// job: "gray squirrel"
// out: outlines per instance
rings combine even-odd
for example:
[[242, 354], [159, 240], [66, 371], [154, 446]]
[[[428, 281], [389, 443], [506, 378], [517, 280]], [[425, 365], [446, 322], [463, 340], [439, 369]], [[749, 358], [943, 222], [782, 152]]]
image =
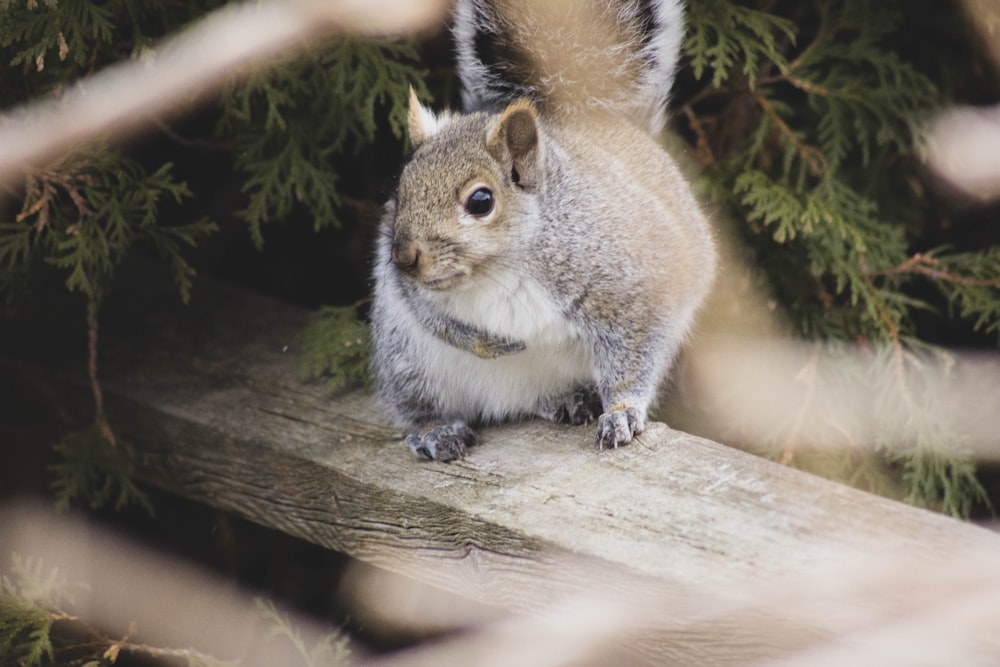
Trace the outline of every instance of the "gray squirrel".
[[534, 416], [571, 424], [597, 422], [597, 446], [603, 449], [627, 444], [644, 429], [647, 413], [711, 285], [716, 257], [710, 229], [678, 168], [658, 142], [684, 29], [680, 0], [457, 0], [454, 29], [465, 113], [432, 113], [411, 94], [408, 124], [414, 154], [401, 173], [396, 194], [387, 204], [377, 244], [372, 319], [377, 394], [398, 425], [413, 430], [405, 441], [417, 457], [445, 461], [462, 458], [477, 438], [470, 425]]

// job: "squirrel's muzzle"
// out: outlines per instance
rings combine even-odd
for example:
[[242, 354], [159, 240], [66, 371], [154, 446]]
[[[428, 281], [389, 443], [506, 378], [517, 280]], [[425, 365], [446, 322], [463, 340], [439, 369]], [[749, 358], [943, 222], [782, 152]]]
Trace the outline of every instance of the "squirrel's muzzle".
[[405, 238], [401, 238], [393, 241], [391, 252], [391, 259], [394, 264], [402, 270], [408, 273], [413, 273], [417, 271], [421, 254], [418, 244], [410, 239]]

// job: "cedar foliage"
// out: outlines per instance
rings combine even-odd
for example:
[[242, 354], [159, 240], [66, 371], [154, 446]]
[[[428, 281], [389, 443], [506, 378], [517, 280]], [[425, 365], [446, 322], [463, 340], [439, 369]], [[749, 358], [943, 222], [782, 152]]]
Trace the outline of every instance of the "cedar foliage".
[[[129, 445], [118, 441], [104, 413], [98, 371], [99, 312], [121, 263], [141, 246], [156, 252], [171, 270], [180, 299], [189, 300], [196, 272], [187, 254], [220, 228], [214, 220], [189, 212], [199, 184], [177, 174], [172, 162], [158, 155], [130, 155], [127, 149], [104, 142], [79, 148], [43, 168], [25, 170], [21, 186], [10, 189], [6, 203], [0, 196], [0, 294], [8, 303], [30, 297], [30, 288], [41, 270], [60, 272], [67, 290], [81, 294], [86, 306], [88, 365], [95, 406], [94, 424], [64, 436], [56, 446], [64, 461], [51, 467], [59, 507], [79, 499], [96, 508], [112, 501], [117, 509], [132, 503], [153, 511], [144, 493], [133, 483]], [[374, 140], [382, 126], [402, 140], [409, 85], [428, 98], [414, 45], [337, 39], [313, 46], [309, 52], [226, 84], [217, 101], [213, 133], [187, 140], [166, 127], [164, 134], [176, 140], [175, 151], [211, 144], [228, 154], [241, 177], [245, 206], [236, 213], [258, 248], [264, 244], [263, 225], [307, 214], [317, 229], [339, 225], [338, 173], [332, 158], [354, 153]], [[0, 79], [14, 84], [0, 87], [0, 103], [4, 109], [65, 88], [107, 64], [122, 58], [156, 58], [155, 41], [219, 4], [213, 1], [179, 5], [147, 0], [141, 2], [77, 0], [0, 0], [0, 60], [5, 66]], [[331, 383], [353, 381], [365, 373], [364, 335], [356, 332], [357, 322], [349, 322], [351, 338], [362, 342], [349, 356], [353, 367], [334, 359]], [[160, 215], [165, 201], [172, 205], [169, 217]]]
[[264, 242], [262, 227], [267, 221], [287, 219], [297, 204], [306, 209], [316, 230], [339, 225], [338, 174], [331, 161], [332, 157], [353, 153], [376, 138], [381, 109], [388, 108], [385, 121], [395, 138], [402, 139], [406, 121], [405, 98], [411, 84], [423, 98], [428, 96], [421, 71], [415, 65], [419, 57], [413, 45], [387, 42], [374, 43], [340, 39], [314, 47], [308, 56], [253, 74], [245, 81], [228, 86], [221, 100], [221, 114], [215, 133], [229, 141], [237, 169], [246, 176], [241, 190], [248, 195], [247, 206], [236, 214], [248, 224], [255, 245], [260, 249]]
[[[949, 327], [1000, 335], [1000, 247], [959, 250], [941, 242], [914, 153], [929, 112], [951, 100], [955, 75], [970, 65], [951, 60], [958, 51], [945, 30], [959, 10], [936, 3], [859, 0], [817, 2], [799, 6], [759, 2], [737, 3], [726, 0], [704, 0], [688, 5], [689, 32], [684, 47], [697, 82], [694, 94], [678, 101], [713, 195], [731, 210], [768, 290], [778, 298], [801, 337], [833, 343], [847, 354], [868, 354], [873, 369], [887, 366], [894, 381], [878, 388], [887, 409], [904, 410], [908, 433], [879, 443], [881, 462], [897, 472], [907, 501], [962, 516], [988, 501], [959, 438], [939, 424], [929, 423], [919, 397], [926, 358], [937, 353], [921, 339], [916, 317], [930, 313], [949, 320]], [[887, 484], [870, 471], [880, 463], [856, 460], [842, 476], [877, 491]], [[911, 38], [929, 51], [918, 64], [904, 48]], [[786, 431], [780, 438], [790, 438], [782, 459], [792, 461], [795, 447], [808, 446]], [[829, 375], [839, 372], [835, 353], [827, 364], [804, 369]], [[841, 423], [845, 450], [850, 450], [852, 425]], [[858, 376], [849, 381], [866, 384], [870, 377]]]
[[[806, 4], [768, 0], [701, 0], [689, 3], [685, 69], [674, 102], [678, 123], [705, 169], [704, 184], [732, 212], [764, 281], [802, 337], [870, 351], [873, 365], [897, 367], [906, 384], [920, 382], [921, 359], [929, 353], [917, 321], [930, 313], [954, 328], [1000, 336], [1000, 247], [978, 248], [940, 234], [913, 155], [926, 112], [953, 99], [956, 75], [973, 55], [954, 47], [969, 40], [948, 24], [956, 10], [928, 0], [824, 0]], [[100, 309], [122, 261], [141, 247], [152, 250], [167, 263], [182, 300], [197, 286], [190, 251], [232, 220], [213, 220], [193, 210], [205, 187], [167, 155], [131, 155], [127, 147], [104, 142], [72, 152], [45, 168], [25, 171], [23, 182], [0, 201], [0, 293], [8, 300], [27, 297], [39, 271], [57, 272], [86, 303], [90, 372], [95, 404], [94, 425], [63, 440], [63, 449], [80, 448], [57, 473], [60, 498], [143, 502], [126, 481], [128, 467], [96, 452], [94, 437], [127, 453], [103, 415], [96, 355]], [[231, 159], [241, 199], [234, 217], [259, 248], [270, 222], [307, 218], [316, 229], [343, 224], [341, 187], [353, 155], [386, 137], [402, 140], [407, 87], [412, 84], [424, 99], [432, 98], [414, 45], [337, 39], [315, 45], [309, 52], [225, 85], [210, 113], [210, 130], [165, 152], [177, 157], [197, 143], [212, 145]], [[156, 58], [155, 41], [220, 4], [214, 0], [186, 3], [72, 0], [0, 0], [0, 105], [5, 108], [55, 92], [120, 58]], [[963, 516], [984, 497], [959, 441], [933, 425], [920, 425], [919, 399], [913, 399], [914, 430], [907, 443], [886, 443], [882, 462], [849, 462], [847, 475], [872, 489], [883, 484], [870, 471], [884, 465], [894, 468], [909, 500]], [[333, 388], [364, 378], [366, 338], [348, 310], [321, 312], [306, 336], [303, 377], [325, 377]], [[907, 386], [884, 388], [886, 403], [912, 395]], [[837, 372], [833, 361], [817, 365], [817, 372]], [[392, 155], [383, 169], [395, 170], [399, 155]], [[434, 97], [447, 99], [445, 84]]]
[[[678, 123], [705, 169], [704, 184], [732, 213], [762, 278], [803, 338], [831, 343], [848, 354], [870, 349], [871, 366], [896, 370], [878, 377], [902, 378], [879, 388], [887, 410], [903, 405], [913, 419], [906, 443], [884, 441], [879, 461], [848, 448], [823, 464], [825, 470], [865, 488], [887, 492], [902, 484], [905, 499], [963, 517], [987, 502], [961, 441], [943, 425], [924, 423], [920, 402], [921, 359], [933, 353], [922, 339], [917, 315], [931, 313], [952, 328], [1000, 336], [1000, 247], [972, 248], [959, 237], [942, 239], [912, 155], [926, 111], [953, 99], [956, 72], [967, 67], [945, 20], [955, 9], [930, 0], [822, 0], [812, 4], [766, 0], [698, 0], [688, 4], [689, 31], [684, 46], [687, 88], [674, 95]], [[192, 211], [204, 186], [165, 155], [131, 155], [128, 148], [107, 141], [75, 150], [43, 168], [24, 171], [23, 180], [0, 197], [0, 294], [7, 302], [30, 297], [40, 271], [55, 272], [85, 304], [95, 421], [56, 444], [63, 460], [52, 468], [57, 502], [148, 506], [148, 499], [134, 482], [127, 443], [118, 442], [103, 412], [96, 356], [100, 311], [122, 262], [142, 247], [151, 250], [169, 266], [180, 299], [188, 299], [197, 282], [189, 252], [227, 223]], [[193, 140], [213, 144], [230, 157], [243, 198], [235, 217], [259, 248], [270, 223], [306, 216], [316, 229], [343, 224], [340, 189], [350, 157], [385, 134], [402, 140], [408, 84], [427, 100], [431, 97], [414, 45], [336, 40], [317, 45], [308, 53], [225, 85], [212, 112], [211, 130]], [[154, 58], [156, 40], [220, 4], [214, 0], [170, 4], [152, 0], [0, 0], [0, 109], [56, 92], [119, 58]], [[12, 570], [0, 577], [0, 661], [30, 665], [52, 664], [59, 650], [58, 624], [77, 623], [66, 610], [77, 591], [38, 561], [14, 558]], [[360, 382], [367, 375], [367, 332], [350, 307], [323, 309], [304, 334], [303, 378], [325, 378], [331, 389]], [[271, 625], [270, 635], [293, 642], [307, 665], [348, 659], [347, 646], [334, 634], [318, 646], [304, 646], [295, 628], [268, 602], [258, 608]], [[128, 645], [103, 635], [92, 634], [90, 664], [106, 664]], [[843, 373], [834, 353], [815, 363], [812, 373]], [[923, 58], [915, 58], [907, 38], [920, 26]], [[219, 664], [207, 655], [176, 653], [190, 664]], [[194, 142], [178, 142], [172, 149], [180, 154]], [[801, 447], [782, 432], [775, 439]]]
[[315, 312], [301, 334], [303, 346], [300, 362], [300, 377], [304, 380], [325, 379], [327, 391], [332, 392], [351, 386], [369, 386], [371, 375], [369, 366], [370, 336], [369, 328], [358, 319], [354, 307], [335, 307], [325, 306]]
[[[131, 623], [129, 628], [96, 628], [76, 612], [79, 607], [86, 609], [83, 599], [91, 590], [86, 584], [68, 581], [58, 568], [49, 568], [41, 558], [26, 557], [13, 553], [5, 570], [0, 570], [0, 664], [28, 667], [43, 667], [47, 665], [79, 665], [83, 667], [100, 667], [117, 664], [143, 664], [184, 665], [188, 667], [239, 667], [245, 663], [240, 659], [221, 659], [193, 648], [175, 649], [147, 645], [136, 638], [142, 629]], [[255, 598], [256, 618], [249, 619], [261, 625], [264, 645], [288, 644], [301, 659], [291, 664], [306, 667], [340, 667], [350, 664], [352, 654], [348, 639], [336, 628], [324, 634], [313, 644], [306, 643], [296, 625], [268, 599]], [[109, 633], [116, 630], [124, 631], [120, 636]]]
[[12, 555], [9, 573], [0, 573], [0, 657], [4, 664], [42, 665], [51, 663], [56, 659], [52, 638], [52, 627], [55, 620], [62, 616], [58, 610], [73, 602], [75, 587], [70, 586], [57, 570], [46, 570], [41, 559], [24, 558], [17, 554]]

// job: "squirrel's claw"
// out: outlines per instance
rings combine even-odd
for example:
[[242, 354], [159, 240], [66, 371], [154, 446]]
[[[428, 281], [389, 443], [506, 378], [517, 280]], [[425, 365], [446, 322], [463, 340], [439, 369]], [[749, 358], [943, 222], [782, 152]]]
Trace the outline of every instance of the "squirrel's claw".
[[406, 438], [406, 443], [415, 456], [422, 459], [448, 462], [464, 458], [468, 447], [476, 445], [477, 441], [474, 431], [463, 421], [456, 421], [450, 424], [438, 426], [424, 433], [411, 433]]
[[599, 415], [597, 430], [597, 443], [600, 450], [607, 448], [616, 448], [630, 442], [645, 429], [644, 419], [634, 407], [623, 408]]

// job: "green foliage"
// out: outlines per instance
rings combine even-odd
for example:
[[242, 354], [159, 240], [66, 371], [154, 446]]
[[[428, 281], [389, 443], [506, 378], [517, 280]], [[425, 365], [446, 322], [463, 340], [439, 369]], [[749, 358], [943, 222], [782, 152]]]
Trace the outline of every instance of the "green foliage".
[[753, 87], [761, 60], [766, 60], [783, 65], [785, 61], [778, 45], [778, 36], [794, 44], [796, 32], [792, 21], [774, 14], [735, 4], [727, 0], [700, 0], [688, 9], [687, 38], [682, 52], [690, 58], [695, 77], [701, 79], [709, 69], [713, 86], [719, 86], [728, 80], [738, 65], [742, 65], [739, 70]]
[[[52, 468], [56, 476], [53, 487], [60, 507], [79, 498], [95, 508], [111, 502], [117, 507], [136, 502], [151, 512], [148, 500], [132, 481], [133, 467], [127, 451], [113, 444], [113, 435], [104, 418], [96, 369], [97, 307], [104, 300], [119, 266], [139, 243], [153, 249], [171, 269], [180, 297], [189, 300], [196, 271], [184, 255], [218, 228], [206, 218], [185, 222], [178, 206], [193, 195], [186, 181], [177, 177], [171, 161], [141, 162], [102, 144], [84, 147], [43, 168], [25, 170], [18, 211], [0, 207], [0, 294], [9, 301], [27, 294], [37, 271], [46, 267], [62, 272], [68, 290], [82, 294], [87, 300], [91, 356], [89, 366], [95, 401], [95, 426], [68, 435], [56, 446], [64, 460]], [[231, 151], [237, 170], [246, 177], [242, 188], [248, 195], [247, 207], [241, 213], [258, 248], [263, 244], [262, 224], [288, 218], [297, 207], [309, 213], [317, 229], [337, 223], [338, 185], [334, 156], [354, 153], [374, 139], [383, 113], [395, 138], [402, 139], [409, 85], [427, 98], [423, 72], [416, 67], [417, 51], [411, 44], [370, 43], [339, 39], [314, 46], [306, 55], [253, 74], [245, 81], [231, 84], [221, 96], [216, 138]], [[214, 0], [170, 6], [154, 0], [96, 2], [92, 0], [0, 0], [0, 61], [20, 70], [3, 72], [6, 86], [0, 87], [0, 106], [9, 106], [68, 86], [101, 66], [123, 57], [156, 57], [150, 46], [153, 40], [219, 3]], [[355, 382], [365, 373], [364, 344], [342, 355], [318, 347], [309, 363], [316, 375], [329, 371], [331, 385]], [[161, 219], [163, 203], [171, 204], [171, 224]], [[366, 340], [366, 335], [355, 327], [350, 340]], [[346, 340], [334, 343], [346, 350]]]
[[302, 333], [303, 349], [300, 359], [300, 375], [303, 380], [313, 380], [326, 377], [326, 390], [333, 392], [347, 387], [366, 385], [370, 382], [369, 362], [370, 356], [370, 332], [366, 324], [357, 319], [354, 307], [324, 307], [315, 312]]
[[[26, 558], [13, 553], [7, 573], [0, 572], [0, 664], [33, 667], [56, 664], [73, 664], [88, 667], [106, 667], [117, 663], [123, 652], [145, 658], [142, 664], [184, 665], [188, 667], [241, 667], [241, 660], [223, 660], [190, 648], [178, 649], [156, 647], [134, 642], [132, 636], [138, 631], [133, 622], [125, 636], [107, 634], [68, 610], [77, 603], [76, 596], [90, 588], [85, 584], [68, 582], [58, 569], [47, 569], [41, 559]], [[258, 598], [254, 603], [266, 626], [266, 640], [289, 642], [300, 655], [306, 667], [340, 667], [350, 664], [351, 651], [348, 638], [337, 628], [324, 635], [312, 646], [307, 645], [296, 625], [270, 601]]]
[[232, 142], [236, 168], [246, 176], [242, 189], [248, 196], [248, 206], [237, 214], [249, 224], [251, 236], [259, 249], [263, 244], [262, 225], [287, 218], [298, 204], [308, 212], [316, 229], [338, 224], [338, 175], [330, 157], [354, 152], [375, 138], [378, 114], [385, 109], [390, 130], [401, 140], [405, 126], [407, 93], [411, 85], [426, 98], [424, 73], [415, 66], [417, 54], [412, 45], [339, 40], [312, 49], [307, 55], [253, 74], [245, 81], [230, 86], [222, 98], [222, 113], [216, 133]]
[[[931, 80], [886, 45], [899, 25], [899, 5], [854, 0], [844, 3], [818, 2], [812, 38], [797, 52], [789, 48], [789, 55], [764, 53], [769, 61], [760, 63], [755, 89], [743, 97], [758, 121], [744, 146], [710, 165], [716, 192], [729, 193], [729, 201], [751, 225], [751, 240], [762, 254], [784, 252], [776, 246], [792, 246], [787, 250], [808, 261], [800, 263], [801, 278], [815, 286], [811, 291], [785, 291], [782, 296], [804, 334], [841, 337], [857, 335], [889, 341], [909, 325], [910, 310], [926, 306], [891, 297], [909, 277], [894, 273], [891, 289], [886, 289], [887, 277], [911, 256], [910, 220], [892, 217], [910, 208], [887, 197], [886, 166], [912, 153], [921, 123], [940, 100], [939, 90]], [[689, 8], [693, 25], [723, 30], [713, 3], [695, 3]], [[812, 306], [818, 295], [853, 316], [817, 319]], [[733, 9], [740, 16], [755, 16], [755, 35], [769, 26], [765, 12]], [[696, 29], [686, 42], [689, 52], [706, 48]], [[731, 78], [715, 72], [707, 90], [720, 93], [719, 85]], [[733, 27], [730, 41], [750, 40], [741, 28]], [[849, 324], [849, 328], [824, 329], [829, 319]], [[790, 282], [787, 276], [774, 276], [774, 283]], [[798, 96], [805, 103], [787, 104]], [[989, 271], [980, 261], [979, 271]], [[901, 195], [913, 198], [912, 190]]]
[[269, 624], [266, 636], [269, 640], [281, 639], [291, 643], [302, 658], [306, 667], [345, 667], [351, 663], [351, 653], [348, 637], [336, 630], [323, 636], [317, 643], [310, 647], [306, 644], [298, 628], [292, 624], [287, 615], [280, 612], [269, 599], [256, 598], [255, 603], [258, 610]]
[[[928, 113], [946, 101], [950, 83], [946, 78], [948, 55], [919, 54], [936, 66], [931, 71], [904, 56], [916, 21], [932, 7], [895, 0], [824, 0], [808, 6], [776, 6], [772, 3], [712, 0], [688, 4], [689, 32], [684, 48], [703, 87], [684, 104], [712, 190], [744, 222], [743, 235], [797, 331], [808, 338], [888, 347], [893, 381], [884, 388], [886, 400], [900, 402], [920, 376], [904, 366], [905, 351], [920, 344], [916, 313], [940, 313], [944, 304], [976, 330], [1000, 332], [1000, 247], [960, 253], [929, 245], [922, 232], [932, 223], [933, 210], [923, 198], [914, 152]], [[955, 450], [929, 457], [930, 438], [944, 448], [951, 436], [928, 428], [910, 433], [904, 442], [884, 443], [886, 455], [901, 467], [909, 501], [964, 516], [985, 498], [968, 457]], [[915, 424], [919, 405], [911, 404]]]
[[3, 591], [0, 595], [0, 657], [5, 663], [15, 661], [27, 665], [42, 665], [45, 657], [51, 662], [54, 658], [53, 649], [50, 637], [52, 618], [45, 610], [17, 599]]
[[189, 297], [194, 271], [181, 254], [181, 245], [191, 246], [216, 229], [215, 224], [205, 219], [190, 224], [166, 225], [158, 220], [158, 208], [163, 197], [178, 203], [191, 195], [187, 185], [174, 179], [171, 174], [172, 165], [167, 162], [150, 174], [134, 160], [107, 150], [97, 149], [86, 156], [72, 155], [50, 168], [27, 172], [22, 210], [13, 221], [0, 224], [0, 292], [10, 299], [33, 262], [40, 260], [65, 272], [67, 289], [82, 292], [90, 301], [101, 302], [114, 274], [114, 270], [139, 239], [147, 240], [171, 266], [176, 284], [184, 300]]
[[950, 253], [945, 249], [936, 249], [913, 258], [913, 271], [932, 280], [934, 284], [944, 295], [960, 317], [973, 320], [972, 328], [990, 333], [1000, 333], [1000, 301], [997, 297], [1000, 286], [1000, 246], [994, 246], [978, 252]]
[[81, 584], [69, 585], [56, 568], [47, 572], [41, 559], [24, 558], [13, 553], [10, 566], [10, 574], [0, 574], [0, 663], [37, 666], [53, 662], [55, 658], [52, 636], [53, 622], [64, 615], [60, 610], [66, 605], [74, 601], [75, 591], [85, 587]]
[[165, 4], [157, 0], [113, 0], [102, 2], [90, 0], [0, 0], [0, 63], [21, 68], [23, 75], [15, 86], [7, 85], [0, 87], [0, 106], [23, 101], [61, 87], [105, 64], [121, 57], [141, 57], [146, 54], [153, 39], [165, 34], [190, 18], [190, 12], [215, 4], [214, 0], [192, 3], [184, 10], [166, 11]]
[[[89, 301], [101, 302], [116, 267], [139, 239], [151, 244], [170, 266], [182, 298], [188, 299], [194, 271], [181, 254], [181, 246], [190, 246], [216, 229], [208, 220], [167, 226], [158, 219], [160, 203], [165, 197], [177, 202], [192, 196], [187, 184], [174, 178], [169, 161], [150, 168], [101, 144], [81, 148], [42, 168], [25, 169], [21, 208], [14, 219], [4, 219], [0, 209], [0, 291], [8, 300], [27, 291], [32, 270], [41, 262], [63, 270], [69, 290], [82, 292]], [[0, 88], [5, 105], [25, 101], [36, 96], [58, 91], [102, 65], [124, 56], [139, 54], [152, 39], [187, 19], [183, 12], [168, 13], [156, 0], [96, 2], [89, 0], [1, 1], [0, 11], [0, 60], [21, 68], [21, 75]]]
[[937, 433], [933, 441], [923, 433], [916, 446], [904, 455], [896, 457], [902, 472], [903, 480], [908, 490], [905, 500], [910, 503], [959, 517], [967, 518], [975, 506], [980, 505], [993, 509], [988, 496], [976, 476], [974, 463], [967, 454], [962, 454], [960, 450], [951, 452], [942, 447], [942, 443], [947, 441], [948, 433]]
[[938, 88], [928, 77], [887, 47], [886, 43], [899, 29], [899, 9], [889, 2], [884, 6], [864, 0], [837, 3], [828, 0], [819, 4], [820, 20], [819, 35], [796, 60], [795, 67], [784, 70], [809, 93], [808, 100], [816, 118], [817, 144], [832, 171], [855, 151], [860, 151], [862, 165], [869, 166], [874, 152], [885, 149], [904, 154], [911, 151], [927, 111], [939, 101]]
[[121, 444], [111, 444], [101, 426], [96, 425], [66, 434], [55, 446], [55, 450], [62, 457], [62, 461], [51, 466], [53, 477], [52, 488], [58, 509], [66, 509], [74, 501], [85, 501], [93, 510], [104, 507], [113, 501], [113, 507], [117, 510], [135, 504], [152, 516], [154, 511], [147, 494], [138, 487], [135, 481], [134, 461], [129, 451]]
[[44, 0], [42, 7], [36, 2], [16, 2], [12, 0], [4, 0], [0, 5], [0, 12], [6, 19], [4, 32], [0, 36], [0, 47], [17, 46], [9, 62], [13, 66], [27, 64], [34, 65], [38, 71], [42, 71], [50, 52], [55, 52], [60, 61], [68, 60], [79, 67], [85, 66], [96, 41], [109, 42], [113, 40], [115, 9], [113, 5], [123, 4], [119, 2], [100, 5], [90, 2], [75, 0]]
[[[913, 23], [942, 12], [931, 0], [821, 0], [815, 3], [776, 3], [765, 0], [704, 0], [688, 3], [688, 35], [683, 48], [701, 89], [676, 103], [683, 106], [712, 190], [745, 225], [741, 232], [798, 333], [816, 339], [890, 349], [890, 364], [919, 343], [918, 315], [953, 316], [970, 329], [1000, 335], [1000, 249], [969, 250], [966, 244], [923, 234], [934, 223], [912, 157], [925, 113], [948, 99], [949, 81], [947, 41], [921, 43], [923, 66], [912, 55], [912, 35], [940, 32], [914, 30]], [[259, 248], [265, 224], [306, 214], [316, 229], [339, 224], [343, 163], [379, 137], [380, 125], [403, 140], [408, 85], [427, 98], [426, 80], [413, 45], [335, 39], [314, 46], [305, 54], [229, 84], [221, 93], [214, 125], [214, 146], [230, 152], [246, 203], [237, 214]], [[69, 290], [82, 294], [96, 313], [122, 260], [142, 244], [152, 248], [170, 265], [181, 298], [188, 299], [195, 271], [184, 255], [216, 229], [213, 221], [177, 212], [198, 194], [196, 181], [165, 156], [138, 161], [122, 150], [88, 146], [41, 169], [26, 170], [14, 204], [0, 207], [0, 292], [8, 299], [28, 292], [36, 269], [60, 271]], [[155, 57], [151, 42], [218, 3], [214, 0], [174, 4], [147, 0], [0, 0], [1, 107], [62, 89], [104, 65], [124, 57]], [[367, 332], [350, 309], [323, 309], [304, 334], [303, 378], [326, 377], [331, 390], [367, 377]], [[65, 465], [84, 465], [75, 475], [60, 467], [59, 498], [87, 497], [107, 503], [132, 494], [125, 460], [106, 460], [106, 429], [96, 426], [64, 439]], [[966, 506], [948, 499], [957, 494], [976, 500], [960, 454], [939, 465], [920, 458], [930, 436], [923, 432], [904, 443], [900, 463], [914, 500], [960, 513]], [[885, 387], [887, 400], [910, 392], [900, 384]], [[95, 390], [96, 424], [103, 424], [99, 391]], [[161, 221], [167, 206], [178, 225]], [[88, 324], [94, 346], [96, 314]]]

